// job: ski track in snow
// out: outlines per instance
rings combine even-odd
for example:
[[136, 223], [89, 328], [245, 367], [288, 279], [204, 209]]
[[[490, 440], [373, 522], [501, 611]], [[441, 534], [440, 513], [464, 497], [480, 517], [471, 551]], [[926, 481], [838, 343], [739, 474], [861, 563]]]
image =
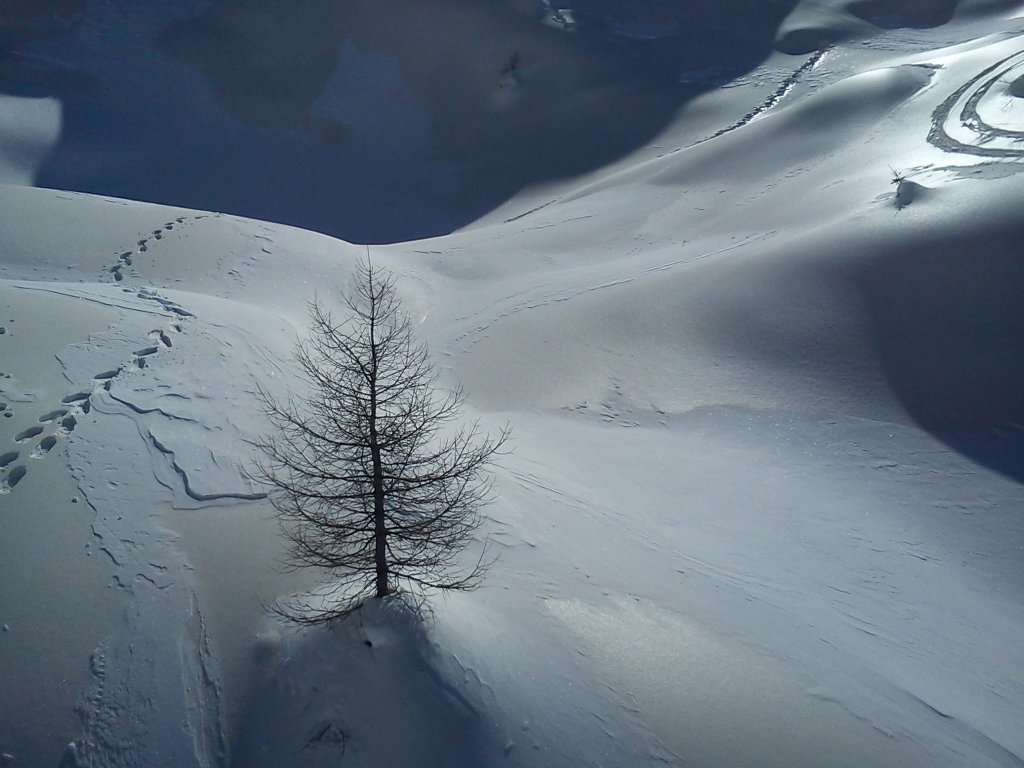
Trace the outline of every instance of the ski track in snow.
[[[175, 452], [163, 444], [156, 436], [149, 432], [149, 445], [155, 450], [156, 454], [164, 458], [169, 464], [174, 473], [180, 480], [186, 495], [197, 502], [211, 502], [225, 500], [254, 501], [267, 498], [267, 494], [260, 492], [253, 493], [233, 492], [203, 493], [195, 489], [190, 481], [188, 473], [175, 458]], [[165, 481], [158, 477], [158, 481], [170, 488]], [[139, 411], [133, 407], [133, 410]]]
[[720, 566], [686, 553], [675, 547], [666, 544], [629, 520], [628, 516], [595, 504], [592, 499], [587, 499], [558, 488], [556, 483], [533, 473], [512, 470], [509, 474], [524, 488], [536, 492], [544, 499], [568, 506], [579, 513], [622, 531], [627, 539], [631, 539], [652, 552], [662, 555], [669, 555], [671, 560], [681, 565], [676, 571], [681, 574], [688, 569], [728, 587], [744, 597], [762, 600], [776, 607], [782, 607], [791, 603], [793, 598], [800, 597], [800, 593], [786, 587], [780, 583], [748, 573]]
[[1004, 57], [994, 63], [959, 87], [936, 108], [932, 117], [932, 126], [928, 135], [928, 142], [947, 152], [987, 158], [1016, 159], [1024, 158], [1024, 130], [989, 124], [978, 111], [983, 102], [989, 98], [994, 87], [1001, 82], [1024, 77], [1024, 51]]

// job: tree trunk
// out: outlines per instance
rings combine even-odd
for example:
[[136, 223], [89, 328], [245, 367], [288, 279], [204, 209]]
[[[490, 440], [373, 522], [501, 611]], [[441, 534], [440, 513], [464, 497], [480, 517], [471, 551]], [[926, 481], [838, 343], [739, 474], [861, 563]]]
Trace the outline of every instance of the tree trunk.
[[372, 445], [371, 450], [373, 465], [374, 518], [375, 553], [376, 573], [376, 597], [382, 597], [389, 594], [389, 572], [387, 560], [386, 543], [387, 532], [384, 503], [383, 474], [380, 456], [380, 451], [378, 445]]
[[369, 438], [373, 472], [375, 564], [376, 568], [376, 583], [375, 596], [379, 598], [389, 594], [389, 571], [387, 559], [387, 531], [385, 513], [385, 501], [383, 472], [380, 447], [377, 430], [377, 392], [378, 352], [376, 334], [377, 313], [376, 294], [374, 290], [374, 277], [371, 266], [368, 271], [368, 284], [374, 297], [371, 301], [369, 325], [371, 364], [369, 379], [370, 410], [369, 419]]

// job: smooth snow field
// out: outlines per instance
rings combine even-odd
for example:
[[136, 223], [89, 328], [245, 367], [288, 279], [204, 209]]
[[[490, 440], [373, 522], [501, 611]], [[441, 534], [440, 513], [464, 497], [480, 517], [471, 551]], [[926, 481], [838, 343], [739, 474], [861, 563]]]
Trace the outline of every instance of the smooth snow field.
[[[0, 767], [653, 766], [712, 768], [983, 768], [1024, 764], [1024, 2], [1005, 0], [600, 0], [242, 1], [15, 0], [0, 4]], [[314, 296], [333, 308], [365, 253], [396, 275], [399, 295], [446, 386], [465, 388], [467, 420], [513, 432], [483, 529], [499, 558], [477, 592], [432, 596], [420, 613], [397, 601], [372, 601], [345, 620], [316, 628], [293, 626], [268, 610], [275, 600], [317, 589], [325, 575], [281, 568], [287, 550], [265, 490], [247, 477], [268, 424], [253, 391], [302, 392], [291, 356]]]

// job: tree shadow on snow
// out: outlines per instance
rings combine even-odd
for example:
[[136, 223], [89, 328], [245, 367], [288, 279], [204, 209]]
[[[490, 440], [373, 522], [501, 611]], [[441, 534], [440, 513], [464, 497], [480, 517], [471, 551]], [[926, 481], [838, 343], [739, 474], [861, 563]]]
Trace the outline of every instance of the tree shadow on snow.
[[485, 762], [485, 754], [499, 748], [486, 718], [445, 673], [442, 649], [435, 647], [428, 636], [430, 617], [421, 607], [395, 596], [382, 601], [371, 600], [346, 618], [314, 627], [271, 627], [259, 635], [253, 647], [253, 688], [231, 737], [231, 763], [252, 768], [287, 765], [330, 766], [341, 764], [355, 766], [405, 765], [473, 768]]

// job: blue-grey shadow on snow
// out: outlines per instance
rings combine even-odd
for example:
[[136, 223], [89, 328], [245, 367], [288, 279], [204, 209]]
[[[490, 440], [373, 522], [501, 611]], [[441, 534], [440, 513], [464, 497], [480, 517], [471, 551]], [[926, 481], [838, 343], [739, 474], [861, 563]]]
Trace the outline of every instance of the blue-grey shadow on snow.
[[1024, 286], [1024, 224], [1017, 220], [971, 222], [906, 245], [897, 240], [875, 250], [863, 265], [856, 279], [872, 322], [876, 349], [890, 384], [911, 418], [957, 451], [986, 466], [1018, 480], [1024, 480], [1024, 314], [1020, 310]]
[[[0, 93], [60, 98], [63, 111], [62, 139], [35, 179], [38, 185], [218, 211], [283, 222], [361, 242], [393, 242], [444, 234], [467, 225], [527, 187], [596, 170], [653, 140], [688, 101], [756, 68], [774, 49], [793, 55], [794, 70], [811, 54], [846, 37], [842, 28], [791, 29], [779, 39], [778, 30], [798, 0], [437, 0], [185, 0], [172, 4], [156, 0], [9, 0], [0, 7]], [[880, 28], [937, 26], [951, 20], [960, 0], [849, 0], [844, 10]]]
[[254, 647], [254, 684], [229, 741], [233, 744], [229, 763], [254, 768], [300, 764], [308, 766], [358, 765], [365, 766], [404, 765], [470, 768], [488, 763], [487, 756], [503, 749], [489, 718], [460, 689], [460, 682], [444, 672], [443, 651], [431, 642], [423, 615], [399, 596], [384, 601], [370, 600], [354, 613], [329, 625], [265, 631]]
[[[118, 3], [92, 5], [76, 28], [26, 48], [14, 45], [8, 53], [61, 61], [59, 68], [98, 83], [95, 87], [70, 86], [51, 70], [50, 92], [63, 100], [63, 138], [39, 174], [38, 185], [228, 212], [288, 223], [358, 241], [398, 241], [442, 234], [475, 221], [523, 188], [596, 169], [645, 144], [669, 124], [682, 104], [755, 68], [771, 53], [777, 30], [797, 2], [741, 0], [578, 0], [555, 12], [541, 4], [466, 0], [347, 0], [214, 0], [207, 9], [146, 11], [147, 3], [121, 9]], [[13, 93], [27, 84], [11, 67], [0, 79], [0, 91]]]

